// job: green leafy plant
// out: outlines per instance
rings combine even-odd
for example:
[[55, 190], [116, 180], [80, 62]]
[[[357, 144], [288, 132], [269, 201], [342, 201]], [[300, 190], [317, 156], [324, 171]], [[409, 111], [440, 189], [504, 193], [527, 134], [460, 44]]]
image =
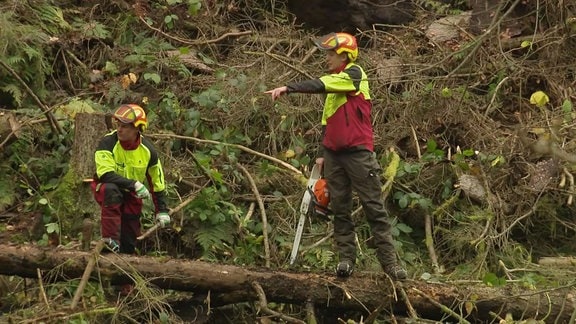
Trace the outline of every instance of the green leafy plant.
[[303, 259], [306, 264], [314, 265], [316, 267], [325, 269], [331, 266], [336, 261], [335, 254], [331, 249], [324, 247], [319, 247], [321, 248], [312, 249], [303, 254]]
[[507, 280], [503, 277], [499, 277], [495, 274], [490, 272], [487, 272], [482, 279], [483, 283], [491, 287], [495, 287], [502, 286], [506, 285]]
[[565, 122], [571, 122], [574, 120], [573, 111], [573, 104], [571, 100], [567, 99], [565, 101], [564, 99], [562, 106], [561, 106], [563, 114], [564, 114], [564, 118], [563, 118]]
[[425, 161], [440, 161], [444, 159], [445, 157], [445, 152], [438, 148], [438, 145], [436, 141], [432, 139], [429, 139], [426, 144], [426, 150], [424, 154], [422, 156], [422, 160]]
[[168, 5], [172, 5], [185, 4], [188, 6], [188, 13], [191, 15], [195, 15], [198, 13], [202, 6], [202, 1], [200, 0], [167, 0]]
[[393, 197], [397, 202], [401, 209], [407, 208], [411, 208], [420, 207], [426, 210], [428, 210], [433, 206], [432, 202], [430, 198], [423, 197], [422, 195], [413, 192], [405, 193], [401, 191], [396, 191]]
[[33, 11], [38, 19], [40, 26], [51, 35], [56, 35], [64, 31], [68, 31], [72, 29], [72, 26], [65, 20], [63, 11], [60, 7], [53, 5], [49, 2], [44, 2], [37, 5], [31, 6], [32, 11]]
[[227, 245], [233, 244], [236, 225], [232, 216], [237, 213], [235, 205], [226, 202], [226, 197], [228, 193], [227, 189], [224, 185], [219, 188], [213, 186], [202, 189], [196, 198], [186, 209], [189, 216], [189, 220], [197, 224], [197, 228], [194, 234], [194, 238], [199, 245], [203, 248], [203, 257], [210, 259], [216, 259], [215, 255], [227, 249]]
[[242, 235], [241, 239], [235, 241], [231, 248], [233, 255], [233, 263], [240, 265], [244, 265], [257, 264], [262, 253], [263, 239], [263, 235], [257, 235], [250, 232]]
[[144, 80], [148, 80], [153, 82], [155, 84], [159, 84], [161, 81], [161, 76], [156, 73], [145, 73], [144, 76]]
[[60, 232], [60, 227], [58, 223], [47, 223], [49, 224], [45, 224], [47, 234], [59, 234]]
[[97, 21], [86, 22], [82, 20], [78, 20], [72, 24], [73, 28], [78, 31], [82, 34], [84, 38], [105, 39], [110, 38], [111, 34], [107, 27], [103, 24]]
[[195, 240], [202, 248], [202, 259], [214, 261], [219, 259], [224, 252], [228, 250], [228, 246], [232, 245], [234, 238], [233, 234], [235, 229], [233, 222], [223, 222], [217, 225], [206, 223], [203, 222], [196, 230], [194, 236]]
[[452, 159], [456, 165], [457, 166], [462, 170], [467, 171], [470, 169], [470, 165], [468, 164], [467, 159], [474, 156], [475, 155], [475, 151], [471, 149], [466, 149], [462, 151], [457, 153], [452, 156]]
[[46, 198], [40, 198], [34, 210], [38, 210], [42, 211], [42, 220], [44, 224], [45, 229], [45, 233], [42, 235], [42, 239], [38, 243], [41, 245], [47, 245], [49, 241], [49, 236], [51, 235], [60, 239], [60, 233], [61, 231], [59, 222], [54, 222], [55, 214], [54, 208], [52, 206]]
[[49, 40], [49, 36], [42, 30], [36, 26], [24, 24], [14, 17], [14, 13], [9, 10], [0, 12], [0, 38], [3, 44], [0, 48], [0, 62], [5, 65], [3, 69], [0, 64], [0, 91], [11, 95], [12, 103], [17, 107], [22, 106], [25, 92], [24, 85], [14, 76], [17, 75], [42, 99], [47, 92], [45, 86], [45, 79], [48, 74], [52, 73], [52, 69], [49, 62], [53, 60], [42, 51]]

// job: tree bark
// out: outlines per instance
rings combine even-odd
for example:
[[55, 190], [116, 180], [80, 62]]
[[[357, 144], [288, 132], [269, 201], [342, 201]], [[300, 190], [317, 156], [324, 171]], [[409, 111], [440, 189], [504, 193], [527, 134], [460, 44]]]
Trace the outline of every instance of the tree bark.
[[[196, 301], [201, 304], [209, 292], [212, 306], [254, 301], [258, 298], [252, 287], [252, 283], [257, 283], [263, 288], [268, 301], [304, 305], [311, 300], [317, 307], [345, 309], [370, 312], [379, 307], [392, 310], [398, 315], [405, 315], [408, 304], [399, 298], [401, 290], [405, 291], [409, 302], [420, 318], [437, 319], [446, 318], [438, 304], [445, 306], [471, 322], [484, 322], [493, 320], [492, 312], [503, 318], [510, 313], [515, 320], [532, 318], [549, 323], [567, 323], [575, 309], [570, 287], [544, 291], [516, 291], [511, 288], [490, 288], [481, 283], [474, 285], [469, 283], [461, 285], [410, 280], [393, 284], [381, 273], [355, 272], [354, 276], [347, 279], [339, 279], [330, 274], [320, 273], [301, 273], [215, 264], [200, 261], [108, 254], [104, 254], [99, 257], [97, 266], [99, 275], [108, 278], [114, 283], [127, 282], [124, 272], [131, 273], [135, 271], [160, 288], [195, 292]], [[54, 278], [55, 274], [43, 275], [60, 281], [82, 276], [91, 256], [88, 252], [73, 250], [41, 248], [29, 245], [24, 246], [0, 245], [0, 274], [36, 278], [38, 269], [46, 273], [57, 267], [60, 278]]]
[[107, 124], [105, 115], [97, 113], [77, 113], [75, 117], [75, 128], [74, 141], [72, 151], [71, 163], [70, 163], [79, 179], [92, 178], [95, 171], [94, 152], [101, 137], [106, 134], [109, 128]]

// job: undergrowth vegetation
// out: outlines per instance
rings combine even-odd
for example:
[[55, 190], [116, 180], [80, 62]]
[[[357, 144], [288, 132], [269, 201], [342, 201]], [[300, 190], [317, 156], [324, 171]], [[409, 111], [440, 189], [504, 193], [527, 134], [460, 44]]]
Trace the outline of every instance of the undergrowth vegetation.
[[[80, 238], [77, 228], [85, 211], [98, 215], [94, 203], [70, 173], [74, 131], [74, 117], [80, 113], [110, 113], [121, 103], [135, 102], [146, 109], [151, 127], [145, 135], [155, 140], [165, 167], [172, 207], [187, 202], [174, 216], [174, 224], [141, 249], [141, 254], [164, 255], [240, 265], [286, 268], [306, 177], [318, 151], [322, 97], [292, 94], [275, 103], [262, 92], [291, 81], [314, 77], [324, 72], [322, 56], [309, 40], [319, 32], [298, 27], [282, 2], [173, 0], [167, 1], [87, 1], [72, 7], [72, 1], [30, 1], [8, 0], [0, 3], [0, 102], [3, 114], [16, 116], [22, 128], [16, 132], [0, 128], [0, 154], [0, 214], [10, 218], [0, 231], [17, 243], [30, 241], [43, 245], [71, 245]], [[542, 270], [535, 262], [540, 255], [573, 255], [576, 224], [573, 217], [574, 127], [576, 24], [576, 6], [545, 1], [537, 5], [509, 1], [485, 32], [476, 36], [460, 30], [457, 39], [435, 44], [423, 32], [434, 17], [463, 12], [464, 2], [417, 1], [419, 18], [411, 25], [356, 31], [363, 44], [359, 60], [370, 76], [373, 95], [376, 153], [383, 167], [398, 166], [383, 178], [394, 182], [385, 189], [400, 258], [414, 278], [483, 280], [487, 285], [500, 285], [511, 279], [534, 289], [537, 284], [562, 285], [562, 274]], [[300, 269], [331, 272], [335, 264], [329, 220], [311, 219], [307, 224], [299, 258]], [[93, 313], [69, 317], [69, 323], [82, 323], [113, 314], [143, 321], [170, 322], [171, 311], [159, 292], [135, 300], [138, 309], [152, 309], [147, 313], [118, 313], [121, 309], [96, 308]], [[370, 245], [370, 233], [358, 203], [354, 214], [358, 222], [359, 270], [379, 271]], [[31, 294], [14, 294], [5, 304], [24, 309], [15, 317], [30, 318], [25, 306], [32, 301]], [[76, 282], [51, 285], [48, 298], [69, 298]], [[479, 196], [472, 196], [462, 180], [465, 175], [485, 191]], [[90, 302], [100, 306], [103, 288], [90, 286]], [[9, 227], [25, 218], [33, 223], [17, 235]], [[523, 25], [521, 37], [508, 35], [515, 23]], [[146, 228], [153, 224], [150, 207], [142, 219]], [[6, 285], [15, 288], [24, 284], [11, 277]]]

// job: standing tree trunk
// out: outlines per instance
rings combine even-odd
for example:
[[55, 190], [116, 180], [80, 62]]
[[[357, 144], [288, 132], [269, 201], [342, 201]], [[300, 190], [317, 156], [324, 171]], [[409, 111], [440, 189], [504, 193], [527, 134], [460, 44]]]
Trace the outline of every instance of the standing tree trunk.
[[99, 140], [108, 130], [108, 128], [105, 115], [97, 113], [77, 113], [75, 119], [75, 133], [73, 146], [72, 150], [71, 167], [74, 171], [76, 176], [80, 179], [92, 178], [95, 171], [94, 156], [94, 152]]
[[[110, 126], [110, 120], [105, 114], [99, 113], [77, 113], [75, 117], [74, 138], [74, 142], [72, 146], [72, 153], [69, 170], [54, 192], [51, 193], [51, 204], [55, 209], [61, 211], [58, 219], [60, 227], [60, 233], [65, 233], [73, 237], [80, 233], [82, 223], [85, 218], [95, 219], [94, 214], [98, 211], [90, 212], [97, 209], [97, 205], [94, 201], [89, 184], [95, 173], [94, 153], [99, 140], [107, 133]], [[55, 244], [60, 244], [59, 240], [56, 240]]]

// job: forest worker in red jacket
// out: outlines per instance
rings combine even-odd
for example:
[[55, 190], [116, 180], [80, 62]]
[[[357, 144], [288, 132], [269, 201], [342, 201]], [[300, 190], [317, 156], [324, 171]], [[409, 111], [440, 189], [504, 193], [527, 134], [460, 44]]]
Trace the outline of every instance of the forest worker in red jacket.
[[[162, 166], [156, 150], [150, 140], [141, 135], [147, 126], [147, 119], [143, 108], [134, 104], [126, 104], [120, 106], [114, 113], [113, 117], [117, 125], [117, 129], [101, 138], [95, 153], [96, 177], [92, 184], [95, 198], [101, 207], [101, 235], [109, 250], [116, 252], [131, 254], [135, 252], [136, 240], [141, 232], [140, 220], [143, 204], [143, 199], [152, 198], [155, 207], [156, 219], [162, 226], [168, 225], [170, 221], [166, 199], [166, 186]], [[148, 188], [142, 183], [148, 182]]]
[[360, 200], [370, 226], [378, 259], [384, 271], [394, 279], [406, 279], [407, 271], [399, 265], [395, 251], [391, 234], [391, 223], [382, 198], [380, 174], [381, 169], [373, 151], [373, 131], [371, 121], [371, 100], [367, 76], [361, 67], [355, 62], [358, 56], [358, 47], [355, 37], [346, 33], [332, 33], [315, 40], [316, 47], [326, 52], [327, 67], [331, 73], [318, 78], [289, 84], [266, 92], [275, 100], [283, 94], [296, 93], [326, 93], [322, 119], [323, 131], [321, 156], [315, 162], [322, 165], [330, 196], [331, 209], [334, 214], [334, 238], [339, 259], [335, 273], [342, 278], [352, 275], [357, 255], [355, 225], [351, 216], [353, 200], [352, 191], [356, 192]]

